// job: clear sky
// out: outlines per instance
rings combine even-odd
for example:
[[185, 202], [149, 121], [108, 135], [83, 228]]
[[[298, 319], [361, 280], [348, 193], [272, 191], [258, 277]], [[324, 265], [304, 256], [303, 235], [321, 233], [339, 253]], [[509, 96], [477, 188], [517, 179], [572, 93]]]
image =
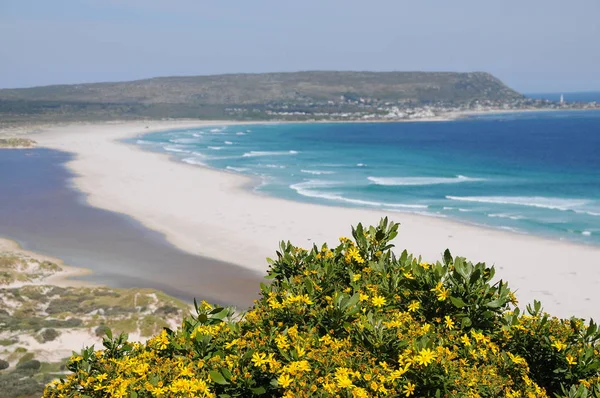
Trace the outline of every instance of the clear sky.
[[131, 80], [157, 76], [310, 70], [439, 71], [488, 71], [521, 92], [600, 90], [600, 0], [279, 0], [0, 0], [0, 88], [70, 83]]

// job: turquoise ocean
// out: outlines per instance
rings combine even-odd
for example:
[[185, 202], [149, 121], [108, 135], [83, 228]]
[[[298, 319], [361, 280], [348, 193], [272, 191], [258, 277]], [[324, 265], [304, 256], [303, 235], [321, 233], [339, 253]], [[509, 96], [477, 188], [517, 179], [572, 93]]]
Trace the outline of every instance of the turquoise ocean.
[[261, 125], [238, 125], [175, 130], [144, 135], [130, 141], [148, 150], [170, 153], [175, 160], [255, 177], [257, 182], [254, 191], [295, 201], [413, 213], [461, 221], [467, 223], [588, 244], [600, 245], [600, 111], [556, 111], [492, 114], [445, 122], [271, 124]]

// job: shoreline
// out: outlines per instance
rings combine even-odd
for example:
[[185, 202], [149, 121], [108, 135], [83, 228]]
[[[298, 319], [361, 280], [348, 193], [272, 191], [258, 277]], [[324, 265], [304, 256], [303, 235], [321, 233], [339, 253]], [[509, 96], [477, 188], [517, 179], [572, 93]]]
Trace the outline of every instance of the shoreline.
[[0, 236], [0, 253], [18, 254], [27, 257], [43, 262], [47, 261], [56, 264], [61, 270], [40, 281], [24, 282], [18, 282], [7, 285], [2, 285], [3, 288], [18, 288], [24, 286], [51, 285], [61, 287], [98, 287], [99, 285], [88, 281], [73, 279], [74, 278], [90, 275], [92, 271], [85, 268], [66, 265], [62, 259], [49, 256], [36, 252], [30, 251], [25, 249], [16, 241], [6, 237]]
[[[223, 171], [172, 161], [169, 155], [151, 152], [118, 141], [149, 132], [203, 126], [265, 124], [259, 123], [212, 121], [138, 122], [58, 126], [34, 136], [39, 142], [38, 147], [48, 147], [74, 153], [77, 157], [67, 165], [76, 175], [74, 185], [85, 194], [89, 205], [132, 216], [148, 228], [164, 233], [169, 242], [188, 252], [236, 264], [253, 271], [263, 273], [268, 269], [265, 257], [274, 255], [280, 240], [288, 240], [297, 245], [305, 246], [324, 242], [335, 243], [338, 236], [349, 235], [351, 225], [376, 223], [384, 215], [401, 224], [399, 237], [395, 241], [397, 248], [407, 250], [431, 262], [440, 259], [446, 247], [455, 255], [465, 256], [469, 260], [496, 264], [498, 277], [508, 281], [517, 290], [522, 306], [538, 298], [551, 314], [563, 317], [574, 316], [599, 318], [600, 312], [593, 293], [600, 285], [600, 267], [594, 266], [600, 258], [600, 248], [464, 224], [456, 221], [411, 214], [329, 206], [290, 201], [257, 194], [247, 188], [252, 179]], [[564, 264], [576, 264], [576, 269], [565, 269]]]

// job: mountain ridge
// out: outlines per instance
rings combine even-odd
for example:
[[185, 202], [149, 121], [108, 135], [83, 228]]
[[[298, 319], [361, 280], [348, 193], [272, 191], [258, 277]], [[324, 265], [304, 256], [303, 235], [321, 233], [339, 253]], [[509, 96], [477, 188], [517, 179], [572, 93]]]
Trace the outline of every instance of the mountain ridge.
[[253, 73], [195, 76], [168, 76], [122, 82], [108, 82], [45, 86], [15, 89], [0, 89], [0, 114], [19, 115], [99, 116], [108, 117], [122, 116], [143, 117], [227, 117], [227, 109], [241, 108], [246, 112], [264, 113], [265, 108], [278, 110], [282, 109], [324, 111], [352, 111], [365, 104], [371, 107], [410, 104], [414, 105], [433, 104], [463, 104], [481, 101], [500, 103], [522, 100], [524, 96], [506, 85], [491, 74], [484, 72], [404, 72], [302, 71], [298, 72]]

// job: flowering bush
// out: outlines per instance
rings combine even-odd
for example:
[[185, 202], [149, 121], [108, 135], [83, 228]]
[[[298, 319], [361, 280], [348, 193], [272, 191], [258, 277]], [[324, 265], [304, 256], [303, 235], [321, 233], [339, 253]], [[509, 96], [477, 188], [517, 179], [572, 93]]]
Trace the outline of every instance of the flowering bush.
[[144, 344], [128, 342], [125, 335], [105, 337], [103, 350], [87, 349], [71, 358], [68, 367], [73, 373], [65, 380], [58, 381], [46, 388], [45, 397], [151, 397], [246, 397], [256, 395], [294, 397], [381, 397], [385, 396], [420, 397], [578, 397], [597, 396], [600, 392], [600, 355], [597, 345], [600, 333], [592, 321], [588, 326], [578, 319], [560, 320], [544, 314], [537, 302], [523, 314], [517, 309], [515, 296], [504, 282], [494, 280], [494, 269], [445, 253], [442, 263], [430, 264], [403, 252], [399, 258], [392, 253], [390, 241], [397, 235], [398, 225], [383, 219], [377, 227], [364, 228], [360, 224], [352, 231], [353, 239], [341, 238], [337, 248], [315, 247], [308, 251], [283, 242], [274, 261], [270, 259], [269, 284], [261, 284], [261, 299], [246, 313], [237, 316], [232, 308], [215, 307], [207, 303], [195, 304], [196, 314], [185, 319], [177, 331], [166, 329]]

